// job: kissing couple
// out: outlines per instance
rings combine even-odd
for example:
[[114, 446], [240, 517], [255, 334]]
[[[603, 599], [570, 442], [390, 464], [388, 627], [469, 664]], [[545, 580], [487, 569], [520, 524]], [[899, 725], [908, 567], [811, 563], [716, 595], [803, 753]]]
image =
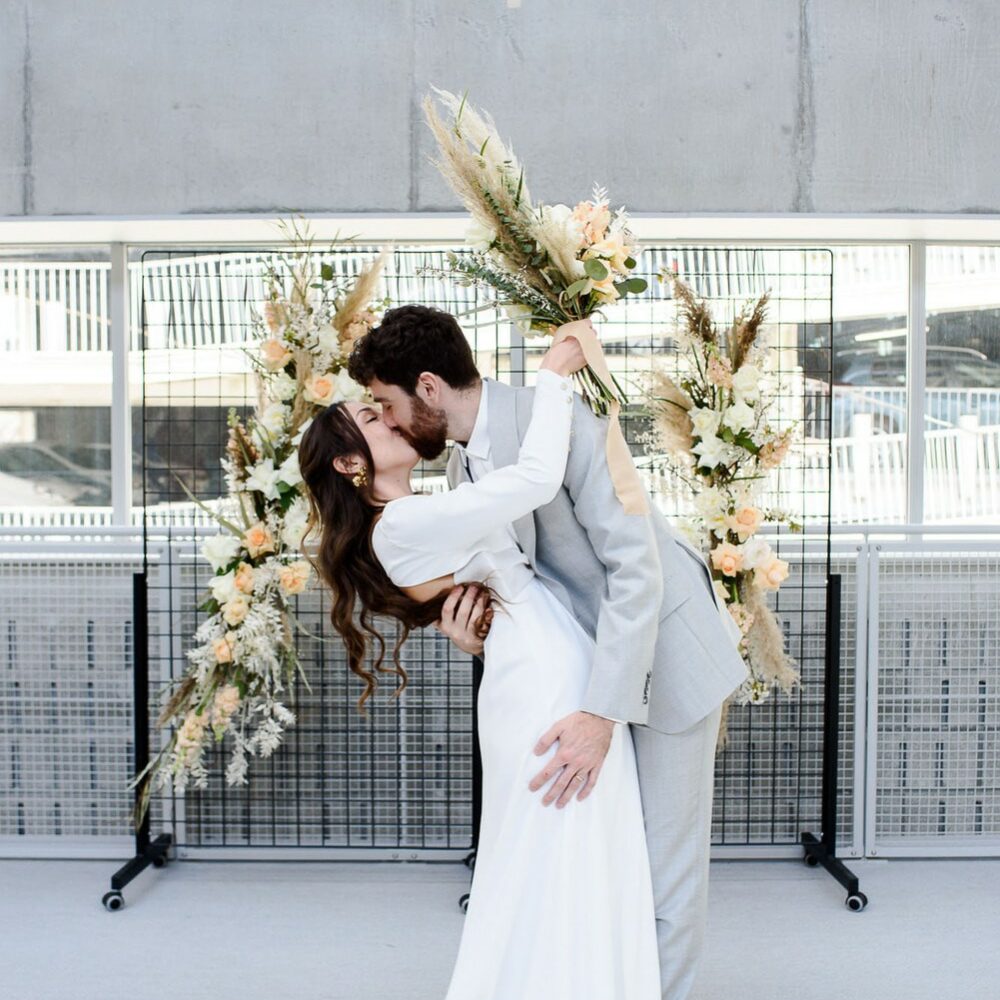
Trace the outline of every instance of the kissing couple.
[[[355, 347], [348, 362], [349, 376], [369, 389], [376, 406], [352, 401], [332, 404], [315, 416], [299, 445], [299, 466], [309, 494], [310, 523], [321, 526], [315, 565], [331, 594], [331, 621], [345, 642], [349, 668], [366, 683], [360, 704], [375, 691], [379, 671], [406, 677], [395, 646], [390, 661], [375, 616], [390, 616], [407, 632], [435, 624], [463, 650], [482, 654], [485, 666], [477, 704], [483, 775], [480, 837], [461, 942], [445, 1000], [685, 1000], [696, 976], [706, 919], [715, 751], [723, 700], [749, 675], [736, 646], [739, 632], [715, 592], [706, 560], [654, 509], [630, 515], [616, 495], [606, 457], [608, 419], [595, 415], [572, 387], [572, 377], [586, 362], [572, 324], [559, 328], [540, 364], [535, 386], [515, 388], [479, 374], [467, 339], [454, 316], [434, 308], [408, 304], [391, 310]], [[447, 467], [449, 492], [415, 493], [410, 476], [419, 460], [441, 456], [449, 439], [455, 443]]]

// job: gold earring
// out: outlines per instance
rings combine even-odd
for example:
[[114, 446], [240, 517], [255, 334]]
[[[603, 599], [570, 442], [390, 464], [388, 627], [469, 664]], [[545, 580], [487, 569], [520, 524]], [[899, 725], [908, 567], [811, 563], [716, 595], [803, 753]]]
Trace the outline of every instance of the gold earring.
[[368, 483], [366, 467], [362, 466], [358, 473], [355, 474], [352, 478], [352, 482], [355, 487], [362, 487]]

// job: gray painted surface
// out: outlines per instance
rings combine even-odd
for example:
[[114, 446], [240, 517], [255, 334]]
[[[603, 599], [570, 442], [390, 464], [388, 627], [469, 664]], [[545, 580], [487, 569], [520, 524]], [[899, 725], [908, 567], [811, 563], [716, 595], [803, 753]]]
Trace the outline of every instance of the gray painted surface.
[[430, 82], [460, 92], [491, 111], [524, 163], [536, 199], [571, 201], [586, 196], [595, 180], [608, 186], [613, 203], [648, 212], [999, 212], [1000, 8], [988, 0], [710, 0], [702, 5], [663, 0], [549, 2], [528, 0], [511, 9], [504, 0], [287, 0], [280, 4], [251, 0], [100, 0], [5, 0], [0, 7], [1, 104], [5, 127], [0, 137], [0, 216], [320, 211], [437, 211], [459, 207], [427, 159], [432, 144], [418, 105]]
[[[117, 861], [0, 861], [0, 919], [5, 959], [0, 975], [0, 996], [23, 1000], [217, 1000], [220, 996], [256, 1000], [298, 996], [310, 1000], [443, 1000], [464, 925], [456, 900], [469, 886], [469, 872], [460, 864], [356, 864], [309, 862], [172, 862], [164, 869], [149, 868], [123, 890], [127, 906], [115, 914], [104, 911], [100, 903], [112, 873], [132, 852], [123, 850]], [[996, 1000], [1000, 964], [995, 934], [1000, 918], [1000, 860], [846, 860], [871, 902], [861, 914], [844, 906], [845, 891], [822, 869], [808, 869], [795, 857], [786, 861], [714, 862], [711, 866], [705, 946], [693, 1000]]]

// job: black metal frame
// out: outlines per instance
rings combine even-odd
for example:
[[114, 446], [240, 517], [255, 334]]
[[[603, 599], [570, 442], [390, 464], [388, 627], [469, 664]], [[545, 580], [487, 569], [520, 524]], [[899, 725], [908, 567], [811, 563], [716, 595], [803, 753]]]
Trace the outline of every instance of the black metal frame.
[[[149, 763], [148, 642], [147, 614], [148, 608], [145, 566], [142, 572], [133, 574], [133, 675], [134, 773], [138, 775]], [[160, 869], [167, 864], [172, 835], [168, 832], [161, 833], [154, 840], [150, 839], [151, 817], [148, 811], [135, 832], [135, 855], [113, 874], [110, 881], [111, 888], [102, 898], [103, 905], [110, 911], [116, 911], [124, 906], [123, 888], [150, 865]], [[137, 802], [142, 788], [139, 784], [135, 796]]]
[[[862, 909], [866, 900], [857, 888], [857, 880], [836, 857], [838, 729], [839, 725], [840, 577], [830, 575], [830, 538], [827, 530], [826, 575], [826, 618], [824, 643], [820, 648], [824, 665], [824, 698], [822, 725], [822, 752], [821, 837], [803, 830], [797, 839], [792, 826], [790, 844], [800, 838], [807, 865], [823, 864], [849, 891], [848, 904], [853, 909]], [[135, 713], [135, 771], [140, 772], [149, 761], [149, 685], [150, 661], [148, 615], [150, 580], [146, 563], [146, 523], [144, 517], [144, 572], [136, 575], [134, 582], [135, 626], [135, 666], [134, 689]], [[160, 867], [165, 863], [174, 836], [167, 832], [150, 841], [150, 810], [136, 834], [136, 854], [112, 879], [112, 890], [104, 900], [110, 910], [122, 905], [121, 889], [149, 864]], [[472, 825], [469, 851], [465, 859], [467, 866], [474, 867], [481, 812], [481, 773], [476, 704], [483, 671], [483, 662], [475, 657], [472, 666], [472, 756], [471, 767]], [[146, 451], [143, 446], [143, 477], [144, 499], [146, 486]], [[143, 430], [145, 435], [146, 417], [145, 373], [144, 369]], [[753, 725], [751, 721], [745, 735], [749, 739]], [[832, 343], [829, 363], [832, 376]], [[818, 736], [818, 726], [813, 726], [812, 732]], [[721, 274], [729, 269], [725, 268], [713, 273]], [[145, 285], [142, 305], [145, 310]], [[826, 525], [829, 530], [829, 506]], [[829, 505], [829, 484], [826, 492]]]
[[841, 623], [842, 619], [841, 592], [841, 574], [829, 574], [828, 579], [826, 613], [826, 646], [825, 669], [821, 833], [819, 838], [807, 831], [802, 832], [801, 839], [804, 849], [804, 862], [811, 867], [822, 865], [847, 891], [846, 906], [855, 911], [862, 911], [868, 903], [866, 895], [860, 891], [858, 878], [836, 857], [836, 831], [838, 811], [837, 795], [838, 791]]

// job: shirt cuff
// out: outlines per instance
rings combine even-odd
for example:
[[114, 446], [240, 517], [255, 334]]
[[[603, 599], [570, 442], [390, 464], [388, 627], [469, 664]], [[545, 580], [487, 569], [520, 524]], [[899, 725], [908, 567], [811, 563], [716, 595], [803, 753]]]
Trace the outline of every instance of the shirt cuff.
[[572, 384], [569, 376], [564, 376], [551, 369], [545, 368], [540, 368], [536, 373], [536, 383], [543, 382], [547, 379], [551, 380], [560, 385], [565, 391], [572, 392]]

